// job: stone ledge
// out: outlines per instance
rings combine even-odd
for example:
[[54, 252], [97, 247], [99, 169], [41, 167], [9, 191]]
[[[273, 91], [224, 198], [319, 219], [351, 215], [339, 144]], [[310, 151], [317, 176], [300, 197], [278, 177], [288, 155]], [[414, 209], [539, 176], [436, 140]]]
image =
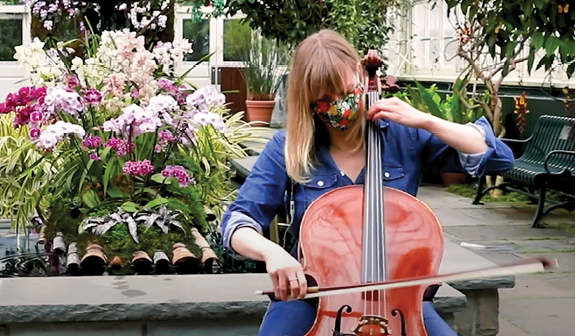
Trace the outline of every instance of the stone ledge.
[[508, 276], [502, 277], [481, 279], [458, 281], [454, 281], [448, 282], [452, 287], [458, 290], [474, 290], [497, 289], [506, 289], [515, 287], [515, 276]]
[[[6, 324], [96, 321], [103, 322], [126, 321], [162, 321], [175, 320], [204, 321], [247, 318], [259, 321], [268, 305], [268, 297], [255, 295], [255, 290], [271, 288], [271, 280], [267, 274], [246, 274], [143, 276], [120, 277], [116, 276], [90, 277], [30, 278], [12, 278], [0, 279], [0, 325]], [[439, 313], [459, 312], [466, 308], [467, 302], [465, 295], [445, 284], [439, 289], [434, 300], [435, 307]]]
[[268, 302], [201, 302], [179, 303], [125, 304], [101, 304], [97, 305], [85, 304], [55, 305], [36, 305], [0, 306], [0, 324], [63, 322], [76, 322], [149, 321], [190, 320], [209, 321], [213, 320], [251, 318], [256, 320], [261, 318], [267, 307]]

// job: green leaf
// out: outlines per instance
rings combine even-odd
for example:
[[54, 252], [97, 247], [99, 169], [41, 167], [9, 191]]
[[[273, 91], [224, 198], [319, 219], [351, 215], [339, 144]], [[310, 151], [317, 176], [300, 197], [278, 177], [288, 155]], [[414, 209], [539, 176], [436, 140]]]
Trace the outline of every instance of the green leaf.
[[84, 193], [82, 198], [84, 203], [90, 208], [93, 208], [99, 205], [100, 201], [99, 197], [95, 191], [91, 189]]
[[104, 192], [107, 192], [108, 185], [110, 180], [111, 176], [115, 170], [117, 161], [117, 158], [113, 158], [108, 161], [105, 171], [103, 175], [103, 184]]
[[539, 31], [538, 31], [534, 33], [532, 38], [535, 49], [539, 49], [543, 47], [544, 43], [544, 39], [545, 41], [543, 34]]
[[112, 185], [108, 187], [107, 193], [110, 197], [117, 198], [124, 198], [129, 197], [129, 194], [127, 192], [123, 192], [120, 188], [114, 185]]
[[158, 183], [163, 184], [171, 184], [171, 180], [170, 180], [162, 175], [161, 173], [157, 173], [157, 174], [152, 175], [151, 180]]
[[555, 51], [558, 46], [560, 46], [561, 42], [557, 37], [553, 36], [549, 36], [549, 37], [545, 44], [545, 48], [547, 53], [550, 54], [554, 54]]
[[434, 115], [442, 119], [443, 119], [447, 118], [435, 102], [432, 97], [424, 87], [418, 82], [416, 82], [420, 95], [421, 98], [424, 103], [427, 107], [429, 112]]
[[567, 68], [567, 74], [569, 79], [571, 78], [574, 73], [575, 69], [575, 64], [574, 62], [570, 64]]
[[148, 208], [152, 209], [160, 205], [168, 202], [167, 198], [159, 197], [149, 202], [144, 206], [147, 208]]
[[528, 69], [528, 73], [531, 74], [531, 70], [532, 70], [535, 60], [535, 47], [531, 46], [533, 47], [530, 47], [530, 52], [528, 58], [528, 65], [527, 63]]
[[124, 211], [129, 213], [132, 212], [137, 212], [138, 210], [138, 206], [136, 203], [132, 202], [126, 202], [122, 204], [121, 207]]

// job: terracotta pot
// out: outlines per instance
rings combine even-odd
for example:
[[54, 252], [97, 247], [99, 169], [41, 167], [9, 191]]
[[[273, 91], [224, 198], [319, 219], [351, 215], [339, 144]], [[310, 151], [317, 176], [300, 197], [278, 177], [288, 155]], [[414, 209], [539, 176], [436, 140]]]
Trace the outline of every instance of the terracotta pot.
[[251, 125], [256, 126], [260, 126], [267, 127], [270, 125], [273, 109], [275, 104], [275, 100], [246, 100], [247, 112], [247, 118], [249, 122], [255, 122]]
[[157, 251], [154, 255], [153, 261], [154, 261], [156, 272], [160, 274], [170, 274], [171, 272], [171, 268], [170, 261], [167, 255], [162, 251]]
[[103, 251], [103, 248], [99, 245], [94, 243], [87, 245], [86, 252], [81, 261], [81, 269], [85, 275], [102, 275], [105, 270], [107, 259]]
[[195, 243], [201, 248], [203, 254], [201, 260], [203, 267], [204, 273], [212, 274], [216, 274], [221, 273], [222, 265], [220, 261], [214, 251], [210, 246], [207, 241], [200, 233], [196, 228], [192, 228], [191, 231], [192, 234], [195, 239]]
[[173, 254], [172, 263], [177, 273], [182, 274], [194, 274], [199, 273], [200, 262], [191, 251], [189, 251], [183, 243], [175, 243], [173, 246]]
[[466, 182], [467, 177], [468, 175], [464, 173], [441, 173], [441, 177], [443, 182], [444, 187], [447, 187], [454, 184], [460, 184]]
[[66, 248], [63, 236], [61, 232], [58, 232], [56, 237], [53, 239], [52, 250], [54, 253], [59, 255], [64, 253], [66, 249]]
[[38, 242], [40, 244], [46, 244], [46, 238], [45, 233], [46, 225], [42, 225], [40, 230]]
[[150, 273], [153, 268], [153, 262], [152, 260], [146, 252], [142, 251], [137, 251], [133, 253], [132, 263], [132, 267], [137, 273], [142, 274], [146, 274]]
[[122, 259], [118, 256], [114, 256], [114, 257], [109, 264], [109, 267], [113, 270], [118, 270], [122, 268], [123, 264], [123, 263]]

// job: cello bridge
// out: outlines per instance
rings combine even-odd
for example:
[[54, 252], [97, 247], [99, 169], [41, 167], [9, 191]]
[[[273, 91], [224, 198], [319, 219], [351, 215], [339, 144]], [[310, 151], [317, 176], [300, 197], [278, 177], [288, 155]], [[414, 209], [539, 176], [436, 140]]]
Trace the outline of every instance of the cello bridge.
[[391, 335], [392, 331], [389, 327], [388, 320], [384, 318], [379, 316], [369, 315], [363, 315], [360, 319], [357, 326], [353, 330], [355, 334], [359, 336], [380, 335]]

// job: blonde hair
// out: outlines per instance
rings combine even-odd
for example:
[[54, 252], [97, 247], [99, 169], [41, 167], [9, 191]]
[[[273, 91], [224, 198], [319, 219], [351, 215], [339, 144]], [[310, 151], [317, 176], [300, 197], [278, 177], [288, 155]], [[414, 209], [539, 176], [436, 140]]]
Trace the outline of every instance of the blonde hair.
[[[344, 91], [344, 78], [346, 70], [353, 70], [361, 80], [363, 75], [358, 54], [354, 47], [344, 38], [339, 34], [330, 30], [323, 30], [308, 37], [298, 45], [293, 54], [288, 80], [285, 153], [285, 161], [288, 176], [297, 183], [304, 183], [310, 180], [308, 176], [316, 164], [315, 151], [315, 123], [311, 106], [327, 94], [332, 93], [339, 93]], [[364, 139], [363, 135], [365, 122], [364, 113], [359, 113], [358, 118], [346, 133], [346, 136], [359, 145], [364, 146]]]

